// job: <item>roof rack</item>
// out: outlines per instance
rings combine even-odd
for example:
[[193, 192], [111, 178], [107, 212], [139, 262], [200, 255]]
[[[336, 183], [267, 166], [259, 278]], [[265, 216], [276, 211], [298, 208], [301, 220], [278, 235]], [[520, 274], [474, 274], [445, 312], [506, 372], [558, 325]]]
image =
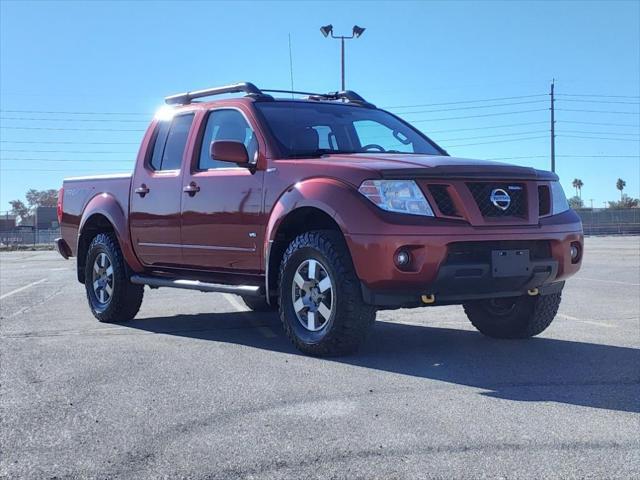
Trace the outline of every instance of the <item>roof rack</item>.
[[244, 82], [231, 85], [217, 87], [172, 95], [165, 98], [165, 103], [172, 105], [181, 104], [183, 105], [191, 103], [195, 99], [210, 96], [232, 93], [244, 92], [249, 96], [261, 96], [262, 92], [253, 84], [249, 82]]
[[349, 90], [336, 92], [332, 92], [325, 94], [309, 92], [289, 90], [269, 89], [260, 89], [252, 83], [248, 82], [244, 82], [225, 86], [217, 87], [172, 95], [165, 98], [165, 103], [172, 105], [183, 105], [190, 104], [194, 99], [222, 94], [243, 92], [248, 96], [256, 98], [272, 99], [271, 95], [267, 95], [263, 92], [278, 93], [283, 93], [305, 95], [311, 100], [321, 101], [322, 100], [341, 100], [371, 108], [376, 108], [373, 104], [368, 103], [365, 99], [353, 91]]
[[355, 103], [370, 108], [375, 108], [375, 105], [368, 102], [361, 96], [352, 90], [339, 91], [326, 93], [327, 94], [309, 92], [288, 90], [267, 89], [263, 89], [262, 92], [279, 93], [286, 93], [302, 95], [307, 95], [309, 100], [314, 100], [318, 101], [325, 100], [345, 100], [350, 103]]

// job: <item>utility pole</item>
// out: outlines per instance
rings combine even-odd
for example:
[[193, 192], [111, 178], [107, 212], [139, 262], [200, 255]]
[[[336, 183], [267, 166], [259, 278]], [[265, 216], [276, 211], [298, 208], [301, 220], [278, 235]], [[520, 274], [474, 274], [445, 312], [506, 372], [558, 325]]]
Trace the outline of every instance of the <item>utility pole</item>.
[[591, 210], [593, 210], [593, 203], [594, 199], [592, 198], [590, 199], [588, 200], [590, 200]]
[[340, 37], [341, 41], [341, 91], [345, 91], [345, 38], [346, 37], [342, 36]]
[[550, 100], [551, 122], [551, 130], [550, 128], [551, 136], [551, 171], [555, 173], [555, 131], [554, 102], [555, 104], [554, 95], [554, 87], [555, 79], [552, 79], [551, 87], [550, 92]]

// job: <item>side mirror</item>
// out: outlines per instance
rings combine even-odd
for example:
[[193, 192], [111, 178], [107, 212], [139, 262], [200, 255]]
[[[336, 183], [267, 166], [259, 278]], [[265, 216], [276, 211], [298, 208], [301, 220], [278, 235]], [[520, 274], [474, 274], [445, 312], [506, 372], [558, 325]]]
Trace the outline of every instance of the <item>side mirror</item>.
[[210, 147], [210, 156], [213, 160], [229, 162], [238, 164], [240, 166], [250, 166], [249, 158], [247, 150], [244, 144], [240, 142], [234, 141], [222, 140], [211, 142]]

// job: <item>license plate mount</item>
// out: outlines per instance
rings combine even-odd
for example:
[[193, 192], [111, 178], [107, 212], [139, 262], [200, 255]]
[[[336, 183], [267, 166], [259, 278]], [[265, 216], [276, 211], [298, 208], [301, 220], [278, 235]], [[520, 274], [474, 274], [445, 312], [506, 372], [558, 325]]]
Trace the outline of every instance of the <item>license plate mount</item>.
[[530, 254], [529, 250], [524, 249], [520, 250], [492, 250], [492, 276], [496, 278], [513, 277], [518, 277], [530, 275], [531, 271]]

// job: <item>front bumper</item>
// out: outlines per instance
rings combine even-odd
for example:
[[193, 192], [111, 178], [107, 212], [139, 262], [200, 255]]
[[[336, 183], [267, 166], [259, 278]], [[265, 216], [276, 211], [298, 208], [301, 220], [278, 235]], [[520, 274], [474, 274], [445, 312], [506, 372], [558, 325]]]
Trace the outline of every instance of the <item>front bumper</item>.
[[[416, 306], [424, 304], [420, 299], [422, 295], [434, 295], [436, 305], [464, 303], [469, 300], [526, 295], [529, 290], [538, 289], [540, 294], [552, 293], [562, 289], [564, 281], [580, 269], [582, 258], [583, 237], [580, 223], [572, 225], [565, 225], [565, 232], [558, 223], [552, 227], [541, 226], [504, 228], [499, 231], [469, 227], [452, 228], [447, 232], [440, 231], [435, 234], [426, 227], [421, 233], [392, 235], [348, 235], [347, 241], [358, 277], [361, 281], [363, 297], [366, 303], [383, 307]], [[544, 244], [547, 252], [532, 254], [527, 274], [502, 277], [495, 277], [492, 272], [492, 258], [452, 260], [450, 253], [456, 244], [465, 243], [486, 245], [489, 250], [495, 245], [504, 245], [496, 248], [509, 248], [509, 244], [526, 244], [527, 242]], [[409, 268], [400, 269], [394, 261], [395, 253], [401, 249], [410, 251], [412, 261]], [[571, 244], [579, 244], [581, 254], [577, 261], [571, 258]]]

